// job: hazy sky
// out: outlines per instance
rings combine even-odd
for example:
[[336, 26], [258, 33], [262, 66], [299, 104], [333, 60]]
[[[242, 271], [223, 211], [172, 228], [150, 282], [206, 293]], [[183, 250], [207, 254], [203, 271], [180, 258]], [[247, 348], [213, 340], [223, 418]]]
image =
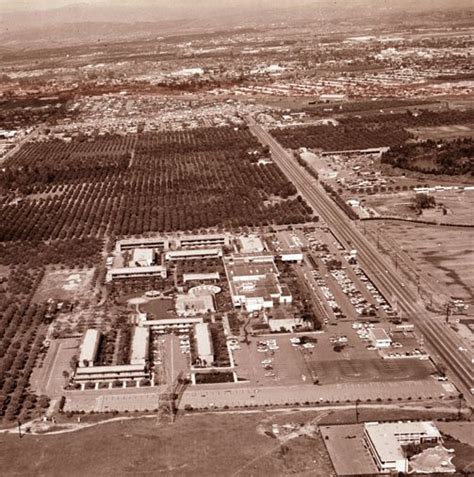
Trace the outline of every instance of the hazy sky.
[[5, 11], [22, 10], [47, 9], [61, 7], [69, 4], [80, 3], [87, 3], [91, 4], [98, 3], [102, 3], [101, 0], [88, 0], [84, 2], [80, 0], [75, 1], [71, 0], [0, 0], [0, 8]]

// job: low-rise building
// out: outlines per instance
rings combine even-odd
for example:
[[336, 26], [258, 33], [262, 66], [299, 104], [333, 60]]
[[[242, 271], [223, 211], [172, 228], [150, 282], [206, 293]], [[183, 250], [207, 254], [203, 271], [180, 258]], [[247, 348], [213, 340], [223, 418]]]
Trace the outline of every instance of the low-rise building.
[[155, 253], [153, 249], [147, 248], [137, 248], [133, 250], [133, 255], [132, 262], [134, 267], [149, 267], [154, 263], [155, 259]]
[[229, 236], [226, 234], [210, 234], [206, 235], [190, 235], [179, 237], [176, 242], [177, 249], [188, 248], [211, 247], [221, 247], [229, 245]]
[[135, 327], [131, 346], [131, 352], [130, 365], [145, 365], [148, 359], [149, 347], [149, 341], [150, 333], [149, 328], [141, 327]]
[[195, 325], [195, 334], [197, 353], [202, 365], [211, 365], [214, 360], [214, 353], [211, 335], [208, 323], [200, 323]]
[[386, 348], [391, 346], [392, 341], [390, 337], [387, 333], [384, 328], [371, 328], [369, 334], [369, 338], [373, 346], [379, 349], [382, 348]]
[[167, 250], [169, 249], [169, 239], [164, 237], [149, 237], [147, 238], [134, 238], [121, 240], [117, 242], [116, 247], [118, 252], [140, 248]]
[[259, 237], [255, 236], [243, 236], [239, 238], [241, 248], [241, 252], [245, 254], [252, 253], [262, 253], [265, 249], [264, 245], [262, 241]]
[[220, 280], [220, 274], [217, 272], [214, 272], [210, 273], [184, 273], [183, 276], [183, 282], [185, 283], [191, 281], [216, 281]]
[[214, 300], [212, 294], [206, 295], [204, 294], [197, 296], [186, 294], [188, 295], [179, 295], [176, 299], [176, 313], [180, 316], [188, 317], [202, 315], [215, 312]]
[[195, 249], [183, 250], [169, 251], [165, 253], [165, 260], [168, 261], [184, 260], [195, 259], [199, 259], [218, 258], [222, 257], [222, 248], [211, 248], [209, 249]]
[[232, 299], [234, 307], [243, 307], [249, 312], [260, 311], [264, 309], [272, 308], [275, 302], [286, 303], [291, 303], [292, 298], [288, 288], [282, 289], [278, 279], [278, 272], [272, 257], [271, 261], [254, 261], [247, 256], [232, 256], [224, 261]]
[[94, 366], [94, 362], [97, 356], [98, 351], [101, 337], [100, 331], [93, 329], [88, 329], [85, 333], [80, 349], [80, 353], [78, 365], [80, 368], [85, 367], [90, 367]]
[[131, 380], [135, 380], [150, 377], [144, 365], [129, 365], [107, 366], [98, 366], [77, 368], [74, 378], [75, 382], [95, 382], [102, 381], [109, 382], [117, 380], [126, 381]]
[[116, 279], [129, 278], [137, 278], [151, 276], [159, 276], [162, 278], [167, 278], [167, 267], [159, 265], [154, 266], [134, 267], [126, 267], [114, 268], [110, 269], [107, 273], [106, 280], [109, 281]]
[[368, 448], [381, 472], [408, 472], [408, 460], [402, 446], [409, 444], [419, 444], [427, 442], [438, 442], [442, 439], [440, 433], [432, 422], [406, 422], [384, 423], [373, 422], [364, 424], [364, 435]]

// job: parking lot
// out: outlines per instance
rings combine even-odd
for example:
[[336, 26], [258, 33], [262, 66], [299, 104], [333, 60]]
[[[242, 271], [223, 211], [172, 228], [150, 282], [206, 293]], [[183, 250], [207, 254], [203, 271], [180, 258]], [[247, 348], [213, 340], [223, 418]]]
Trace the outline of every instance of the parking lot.
[[[234, 351], [234, 357], [239, 378], [249, 380], [253, 385], [262, 386], [275, 384], [282, 385], [300, 384], [310, 379], [310, 374], [302, 355], [299, 351], [292, 346], [289, 335], [281, 336], [273, 335], [270, 337], [250, 338], [250, 344], [240, 343], [240, 349]], [[267, 340], [274, 341], [276, 346], [272, 349], [262, 346], [258, 347], [258, 342], [266, 342]]]
[[312, 361], [311, 363], [319, 379], [321, 384], [326, 384], [356, 382], [379, 382], [427, 379], [434, 370], [430, 362], [415, 359], [407, 360], [384, 360], [377, 358], [373, 359], [353, 360], [355, 359], [327, 361], [322, 362]]
[[431, 378], [423, 380], [413, 381], [360, 382], [320, 385], [314, 385], [306, 383], [297, 385], [254, 386], [249, 384], [213, 385], [199, 385], [186, 388], [180, 403], [180, 409], [188, 405], [196, 409], [234, 407], [274, 405], [296, 405], [304, 403], [336, 403], [353, 402], [357, 399], [374, 401], [378, 399], [395, 401], [399, 399], [410, 399], [414, 400], [445, 397], [457, 395], [454, 387], [449, 388]]

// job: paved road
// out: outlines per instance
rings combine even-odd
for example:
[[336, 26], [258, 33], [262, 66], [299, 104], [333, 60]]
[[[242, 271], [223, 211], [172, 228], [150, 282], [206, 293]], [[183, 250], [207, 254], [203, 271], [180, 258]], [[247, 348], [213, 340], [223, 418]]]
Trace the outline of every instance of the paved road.
[[463, 351], [464, 347], [462, 340], [448, 327], [443, 322], [427, 312], [416, 292], [401, 282], [398, 272], [393, 267], [366, 238], [356, 226], [344, 213], [327, 194], [319, 183], [302, 168], [298, 164], [269, 133], [249, 117], [248, 120], [250, 129], [262, 143], [269, 146], [273, 158], [287, 176], [294, 184], [309, 204], [319, 213], [338, 239], [349, 247], [358, 249], [358, 258], [362, 266], [368, 275], [390, 302], [396, 301], [399, 307], [418, 327], [422, 333], [427, 347], [435, 361], [444, 365], [448, 371], [449, 375], [463, 393], [470, 404], [474, 405], [474, 397], [470, 391], [473, 386], [473, 357], [472, 350]]

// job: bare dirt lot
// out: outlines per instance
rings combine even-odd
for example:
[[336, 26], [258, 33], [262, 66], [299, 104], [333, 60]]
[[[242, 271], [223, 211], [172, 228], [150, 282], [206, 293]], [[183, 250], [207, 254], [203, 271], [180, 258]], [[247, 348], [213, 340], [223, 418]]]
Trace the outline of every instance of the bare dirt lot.
[[46, 301], [51, 298], [59, 301], [66, 300], [89, 300], [91, 292], [91, 283], [93, 274], [93, 270], [78, 270], [71, 269], [67, 270], [54, 270], [46, 272], [40, 285], [34, 296], [34, 301], [38, 302], [42, 301]]
[[414, 202], [416, 192], [412, 191], [408, 191], [386, 194], [369, 195], [365, 197], [365, 205], [373, 210], [382, 216], [394, 216], [451, 224], [463, 224], [474, 225], [474, 216], [472, 213], [474, 206], [474, 190], [439, 190], [435, 192], [429, 192], [436, 199], [437, 207], [423, 210], [421, 215], [417, 215], [415, 210], [411, 206]]
[[[66, 475], [73, 476], [140, 475], [144, 474], [170, 476], [194, 476], [307, 475], [328, 477], [335, 475], [322, 439], [318, 435], [298, 437], [283, 444], [278, 440], [256, 431], [265, 416], [265, 412], [254, 415], [205, 415], [184, 417], [173, 424], [157, 424], [156, 419], [144, 419], [110, 423], [69, 434], [46, 436], [25, 436], [22, 440], [16, 435], [1, 435], [0, 442], [3, 452], [0, 461], [3, 476], [24, 475]], [[28, 459], [22, 458], [28, 448]]]
[[430, 139], [437, 140], [445, 139], [450, 140], [459, 138], [472, 137], [474, 136], [474, 124], [467, 124], [465, 125], [456, 125], [432, 127], [423, 127], [409, 130], [417, 139], [426, 140]]
[[447, 290], [452, 297], [464, 299], [468, 303], [474, 303], [474, 243], [472, 229], [464, 228], [454, 228], [432, 226], [416, 225], [401, 223], [387, 222], [384, 226], [384, 231], [407, 252], [419, 268], [438, 285]]

